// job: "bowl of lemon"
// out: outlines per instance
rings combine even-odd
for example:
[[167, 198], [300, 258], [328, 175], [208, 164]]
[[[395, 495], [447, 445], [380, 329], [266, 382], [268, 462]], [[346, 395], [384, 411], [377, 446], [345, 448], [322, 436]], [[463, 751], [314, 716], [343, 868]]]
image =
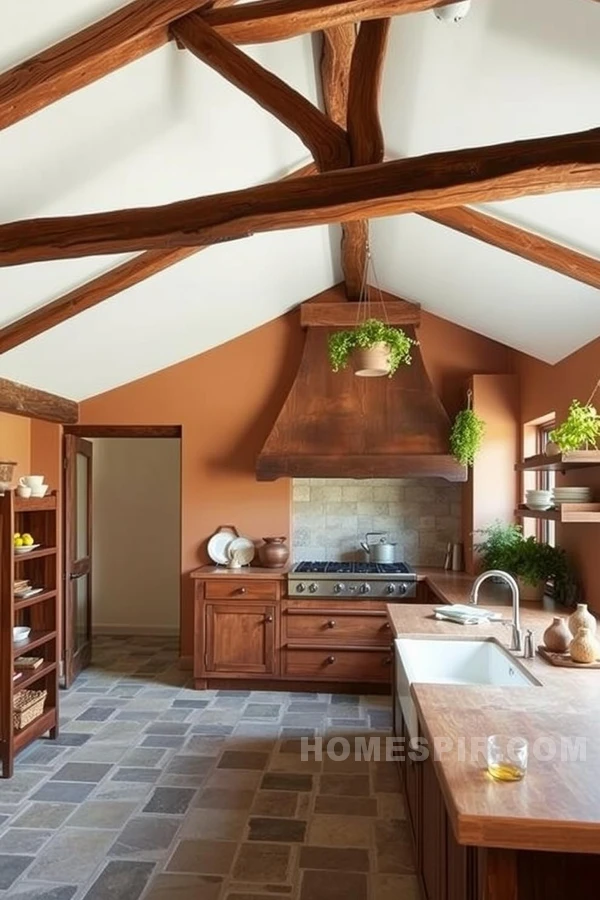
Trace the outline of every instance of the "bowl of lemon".
[[28, 553], [40, 547], [40, 544], [36, 544], [31, 534], [26, 533], [22, 534], [15, 532], [13, 540], [14, 552], [17, 554], [23, 554]]

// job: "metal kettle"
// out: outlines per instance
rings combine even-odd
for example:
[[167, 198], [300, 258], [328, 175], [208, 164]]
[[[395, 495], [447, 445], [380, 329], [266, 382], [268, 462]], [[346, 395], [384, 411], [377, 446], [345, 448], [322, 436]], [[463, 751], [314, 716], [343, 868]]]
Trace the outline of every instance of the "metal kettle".
[[393, 563], [397, 544], [394, 542], [389, 542], [387, 533], [380, 533], [372, 532], [366, 534], [365, 542], [360, 542], [369, 562], [376, 563]]

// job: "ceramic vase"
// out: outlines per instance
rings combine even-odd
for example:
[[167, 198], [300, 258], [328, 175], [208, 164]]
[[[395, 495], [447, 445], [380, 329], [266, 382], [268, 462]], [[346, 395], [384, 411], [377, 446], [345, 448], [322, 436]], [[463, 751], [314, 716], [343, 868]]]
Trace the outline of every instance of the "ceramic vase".
[[580, 627], [586, 626], [590, 628], [595, 635], [596, 630], [596, 619], [588, 610], [587, 604], [578, 604], [575, 612], [569, 617], [568, 624], [570, 630], [573, 636], [576, 636]]
[[370, 347], [357, 349], [353, 353], [352, 361], [355, 374], [365, 377], [374, 377], [385, 376], [389, 374], [389, 346], [384, 342], [378, 342]]
[[600, 655], [600, 645], [596, 639], [595, 635], [595, 631], [588, 626], [581, 626], [578, 630], [577, 634], [571, 643], [569, 650], [570, 656], [575, 662], [588, 664], [596, 661]]
[[289, 550], [287, 546], [285, 537], [263, 537], [264, 544], [259, 549], [259, 558], [263, 567], [270, 568], [279, 568], [284, 566], [289, 558]]
[[543, 634], [543, 642], [546, 649], [553, 652], [562, 653], [567, 651], [572, 640], [572, 635], [563, 617], [555, 616], [552, 623]]

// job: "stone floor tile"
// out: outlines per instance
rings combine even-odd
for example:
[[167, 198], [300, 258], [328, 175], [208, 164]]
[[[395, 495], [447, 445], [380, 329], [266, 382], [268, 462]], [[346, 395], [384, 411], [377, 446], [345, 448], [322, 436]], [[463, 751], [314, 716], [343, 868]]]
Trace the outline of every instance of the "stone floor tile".
[[294, 817], [298, 806], [298, 793], [282, 791], [260, 791], [253, 795], [255, 798], [252, 808], [252, 815]]
[[70, 752], [69, 761], [74, 762], [97, 762], [114, 763], [119, 762], [126, 752], [126, 747], [119, 744], [113, 744], [97, 743], [90, 741]]
[[129, 802], [103, 800], [91, 800], [82, 804], [74, 813], [69, 821], [69, 827], [79, 827], [116, 830], [122, 828], [136, 809], [137, 804]]
[[293, 700], [289, 705], [287, 712], [290, 714], [299, 713], [307, 713], [314, 714], [319, 712], [326, 713], [328, 709], [328, 703], [321, 701], [301, 701]]
[[0, 804], [5, 803], [19, 803], [36, 787], [47, 777], [47, 773], [17, 769], [11, 779], [0, 781]]
[[142, 741], [141, 746], [144, 747], [170, 749], [179, 749], [186, 743], [186, 736], [162, 735], [147, 735]]
[[315, 730], [314, 728], [298, 726], [300, 727], [287, 726], [280, 729], [280, 737], [283, 738], [300, 739], [304, 737], [314, 738], [315, 734]]
[[92, 721], [101, 722], [105, 721], [111, 717], [115, 711], [115, 707], [93, 706], [84, 710], [77, 718], [78, 721]]
[[5, 823], [10, 819], [10, 815], [6, 814], [7, 815], [1, 814], [0, 817], [0, 828], [2, 828]]
[[304, 843], [306, 831], [306, 821], [294, 819], [267, 817], [250, 817], [248, 824], [248, 841], [255, 841], [293, 843]]
[[94, 740], [110, 743], [123, 744], [130, 746], [137, 742], [142, 726], [137, 723], [129, 722], [110, 722], [101, 728], [95, 736]]
[[292, 848], [286, 844], [244, 843], [241, 847], [233, 871], [233, 876], [237, 881], [283, 883], [288, 880], [289, 866]]
[[176, 755], [170, 761], [166, 769], [166, 773], [172, 775], [192, 775], [205, 776], [214, 767], [215, 761], [214, 757], [209, 757], [182, 755]]
[[165, 856], [181, 825], [181, 819], [162, 817], [145, 816], [132, 819], [127, 823], [111, 847], [108, 855], [112, 857], [124, 857], [128, 859], [155, 860]]
[[333, 706], [341, 706], [358, 705], [360, 699], [359, 695], [351, 694], [331, 694], [330, 704]]
[[248, 698], [252, 692], [242, 690], [217, 690], [217, 697], [225, 697]]
[[271, 719], [278, 718], [282, 708], [280, 705], [261, 703], [249, 703], [245, 709], [242, 718], [245, 719]]
[[421, 895], [416, 875], [386, 875], [375, 875], [371, 876], [371, 894], [372, 900], [421, 900]]
[[153, 788], [152, 784], [140, 782], [134, 783], [109, 781], [100, 786], [94, 794], [94, 799], [111, 801], [116, 800], [126, 801], [139, 803], [146, 800]]
[[303, 872], [300, 900], [350, 900], [367, 900], [368, 894], [367, 876], [363, 874], [346, 872], [336, 872], [335, 878], [331, 877], [330, 871], [312, 870], [307, 870]]
[[300, 868], [327, 870], [338, 870], [352, 872], [369, 872], [369, 851], [355, 848], [345, 848], [310, 846], [302, 846], [300, 850], [299, 863]]
[[83, 802], [97, 785], [93, 783], [71, 782], [50, 781], [41, 787], [31, 798], [34, 801], [54, 801], [77, 804]]
[[246, 810], [228, 809], [208, 809], [196, 807], [189, 812], [184, 821], [179, 835], [182, 839], [227, 840], [237, 840], [241, 839], [247, 819], [247, 814]]
[[378, 814], [379, 818], [384, 819], [406, 819], [406, 812], [403, 795], [400, 793], [393, 793], [382, 793], [377, 796]]
[[321, 772], [323, 766], [323, 762], [317, 759], [312, 755], [304, 761], [300, 753], [275, 753], [272, 757], [269, 763], [269, 771], [308, 773], [317, 773]]
[[218, 763], [218, 768], [223, 769], [240, 769], [261, 770], [265, 768], [269, 758], [269, 754], [257, 751], [225, 751], [222, 755]]
[[220, 727], [231, 726], [235, 726], [241, 717], [241, 710], [235, 709], [229, 709], [225, 710], [208, 708], [198, 714], [198, 724], [209, 724], [216, 725]]
[[148, 724], [154, 721], [159, 713], [142, 710], [135, 710], [125, 709], [118, 712], [115, 718], [116, 721], [131, 722], [142, 724]]
[[322, 794], [341, 796], [368, 796], [370, 792], [369, 778], [365, 775], [346, 775], [329, 773], [321, 775], [320, 780], [320, 790]]
[[35, 741], [32, 745], [20, 754], [19, 760], [21, 764], [25, 764], [29, 766], [49, 766], [56, 762], [57, 758], [66, 753], [65, 747], [60, 746], [56, 746], [46, 741]]
[[158, 722], [185, 723], [187, 720], [189, 725], [188, 717], [192, 714], [189, 709], [180, 709], [170, 708], [159, 713], [158, 718]]
[[76, 733], [70, 733], [62, 731], [54, 742], [56, 746], [60, 746], [67, 747], [67, 746], [80, 747], [90, 740], [92, 734]]
[[149, 767], [153, 768], [158, 766], [165, 755], [166, 751], [164, 748], [133, 748], [125, 753], [120, 760], [121, 767]]
[[153, 783], [157, 781], [161, 774], [161, 770], [157, 768], [139, 767], [118, 767], [111, 777], [110, 781], [127, 782], [136, 782]]
[[334, 815], [353, 816], [365, 816], [375, 818], [378, 814], [378, 809], [377, 802], [374, 798], [327, 795], [318, 795], [315, 800], [315, 813]]
[[218, 875], [226, 875], [230, 871], [237, 848], [237, 843], [230, 841], [204, 840], [184, 840], [179, 843], [167, 866], [167, 872], [181, 872]]
[[153, 878], [143, 900], [219, 900], [223, 879], [219, 876], [164, 873]]
[[71, 762], [62, 766], [52, 777], [52, 781], [73, 782], [99, 783], [113, 767], [109, 764]]
[[198, 700], [191, 698], [186, 698], [182, 699], [175, 699], [172, 704], [173, 708], [196, 709], [204, 709], [209, 704], [210, 700]]
[[22, 900], [72, 900], [78, 889], [76, 885], [47, 885], [37, 882], [31, 882], [24, 880], [14, 885], [8, 896]]
[[357, 759], [354, 752], [354, 747], [351, 747], [351, 751], [346, 758], [337, 758], [342, 756], [341, 752], [342, 748], [340, 744], [333, 748], [333, 754], [323, 753], [323, 771], [327, 773], [363, 775], [368, 778], [369, 774], [369, 762], [362, 758], [362, 755]]
[[187, 810], [195, 794], [195, 790], [191, 789], [172, 787], [157, 787], [153, 792], [149, 800], [142, 810], [145, 813], [155, 813], [177, 815], [183, 815]]
[[47, 882], [72, 883], [81, 883], [88, 879], [104, 858], [115, 836], [114, 832], [99, 830], [85, 830], [66, 827], [56, 834], [37, 857], [28, 874], [31, 879], [39, 879]]
[[256, 794], [254, 790], [231, 790], [224, 788], [206, 787], [200, 793], [194, 802], [194, 806], [205, 809], [250, 809]]
[[82, 900], [137, 900], [143, 892], [154, 869], [154, 863], [134, 862], [128, 861], [111, 861], [102, 871], [89, 890], [84, 896]]
[[34, 857], [17, 855], [8, 855], [0, 854], [0, 891], [8, 890], [14, 882], [34, 861]]
[[401, 789], [398, 771], [396, 763], [392, 761], [388, 762], [381, 761], [374, 764], [372, 768], [373, 788], [374, 792], [386, 792], [399, 793]]
[[262, 771], [240, 770], [223, 770], [215, 769], [208, 777], [205, 784], [205, 788], [223, 788], [227, 790], [250, 790], [255, 791], [259, 786], [262, 776]]
[[385, 821], [376, 821], [374, 828], [374, 833], [377, 850], [377, 871], [386, 874], [412, 874], [415, 870], [413, 848], [408, 823], [402, 820], [389, 820]]
[[12, 823], [13, 827], [24, 828], [55, 829], [61, 826], [68, 817], [72, 814], [74, 809], [73, 805], [69, 803], [51, 802], [42, 802], [38, 803], [34, 802], [23, 811]]
[[198, 722], [200, 723], [193, 724], [190, 730], [191, 734], [214, 736], [222, 736], [224, 737], [232, 734], [234, 730], [234, 725], [223, 725], [205, 722]]
[[191, 755], [210, 756], [214, 757], [219, 756], [224, 748], [226, 738], [218, 736], [194, 735], [188, 739], [180, 752], [183, 755]]
[[147, 726], [144, 730], [146, 734], [169, 735], [185, 735], [189, 729], [189, 725], [184, 723], [174, 722], [163, 722], [155, 721]]
[[261, 783], [262, 790], [275, 790], [299, 792], [310, 792], [313, 788], [313, 776], [309, 774], [267, 772], [263, 777]]
[[0, 854], [35, 855], [52, 835], [52, 831], [46, 831], [39, 829], [9, 828], [0, 838]]
[[323, 846], [354, 847], [369, 847], [371, 843], [371, 820], [364, 817], [352, 817], [328, 815], [315, 815], [310, 823], [307, 839], [308, 843]]
[[282, 893], [278, 890], [275, 894], [273, 891], [282, 886], [268, 886], [268, 893], [256, 893], [252, 891], [239, 891], [234, 883], [230, 885], [231, 890], [226, 893], [226, 900], [266, 900], [267, 896], [271, 900], [289, 900], [289, 894]]

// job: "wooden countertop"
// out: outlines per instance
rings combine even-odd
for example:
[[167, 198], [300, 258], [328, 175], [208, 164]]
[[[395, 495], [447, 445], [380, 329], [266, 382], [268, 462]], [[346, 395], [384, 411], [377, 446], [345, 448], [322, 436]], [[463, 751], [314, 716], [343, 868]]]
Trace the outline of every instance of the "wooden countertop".
[[226, 566], [210, 566], [206, 565], [198, 568], [190, 573], [190, 577], [205, 580], [224, 577], [260, 579], [279, 580], [287, 576], [291, 567], [287, 566], [279, 568], [266, 568], [255, 566], [249, 566], [238, 568], [230, 568]]
[[[554, 851], [600, 853], [600, 670], [578, 670], [553, 667], [538, 656], [533, 660], [521, 660], [543, 686], [530, 688], [416, 684], [411, 688], [426, 738], [441, 748], [434, 762], [457, 841], [466, 845]], [[484, 757], [471, 761], [470, 753], [461, 753], [461, 741], [485, 739], [496, 732], [527, 736], [530, 752], [528, 771], [523, 781], [509, 784], [493, 782], [486, 773]], [[388, 605], [388, 614], [396, 636], [431, 635], [461, 637], [492, 636], [507, 645], [510, 631], [502, 624], [467, 626], [432, 619], [432, 605]], [[443, 602], [468, 603], [473, 578], [467, 575], [423, 570], [420, 574]], [[534, 629], [537, 645], [556, 608], [548, 599], [544, 604], [521, 603], [522, 627]], [[511, 617], [510, 593], [502, 587], [489, 584], [481, 588], [480, 605], [495, 607]], [[586, 761], [560, 758], [561, 740], [585, 740]], [[543, 760], [533, 752], [537, 741], [548, 737], [560, 749], [557, 758]]]

